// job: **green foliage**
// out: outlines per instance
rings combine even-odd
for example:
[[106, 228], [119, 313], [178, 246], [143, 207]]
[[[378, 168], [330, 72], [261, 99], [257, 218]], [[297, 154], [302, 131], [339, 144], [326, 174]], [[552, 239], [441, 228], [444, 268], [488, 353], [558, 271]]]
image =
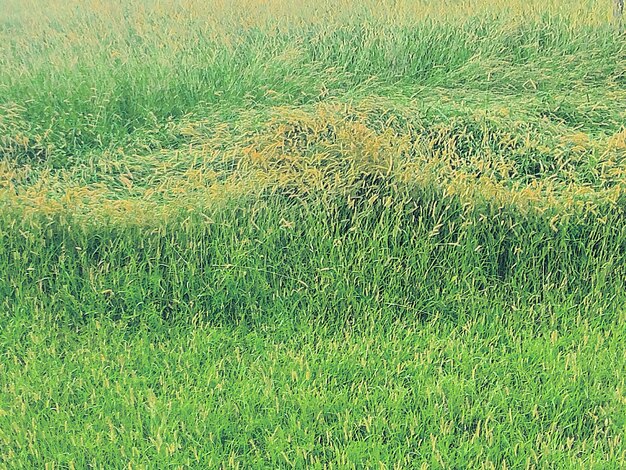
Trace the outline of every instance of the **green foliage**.
[[626, 103], [624, 42], [614, 34], [599, 1], [582, 1], [576, 10], [561, 0], [438, 2], [399, 0], [294, 4], [288, 1], [176, 2], [148, 0], [104, 2], [0, 0], [0, 467], [17, 468], [571, 468], [620, 468], [626, 466], [626, 362], [622, 346], [626, 343]]

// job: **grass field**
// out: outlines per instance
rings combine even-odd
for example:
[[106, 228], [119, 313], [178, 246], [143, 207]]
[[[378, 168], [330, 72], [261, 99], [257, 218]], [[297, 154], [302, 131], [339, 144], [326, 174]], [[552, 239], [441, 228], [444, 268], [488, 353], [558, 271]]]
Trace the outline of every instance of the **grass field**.
[[280, 0], [0, 0], [0, 468], [626, 468], [626, 40], [612, 26], [610, 0], [407, 0], [311, 2]]

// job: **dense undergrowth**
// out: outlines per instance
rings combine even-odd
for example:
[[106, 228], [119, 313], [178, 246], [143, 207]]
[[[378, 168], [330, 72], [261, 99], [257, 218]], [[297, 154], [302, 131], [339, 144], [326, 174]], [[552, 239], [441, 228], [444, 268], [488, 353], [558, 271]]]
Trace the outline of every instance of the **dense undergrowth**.
[[626, 47], [607, 22], [607, 10], [601, 1], [497, 2], [313, 2], [296, 8], [284, 0], [219, 2], [137, 0], [130, 2], [0, 2], [0, 464], [17, 468], [289, 467], [346, 468], [617, 468], [625, 464], [626, 218]]

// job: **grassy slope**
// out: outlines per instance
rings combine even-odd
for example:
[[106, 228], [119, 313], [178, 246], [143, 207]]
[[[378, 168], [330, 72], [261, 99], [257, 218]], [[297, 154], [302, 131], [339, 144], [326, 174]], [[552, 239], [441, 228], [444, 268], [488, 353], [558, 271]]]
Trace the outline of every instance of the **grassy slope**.
[[625, 261], [626, 59], [624, 43], [607, 29], [601, 2], [582, 2], [574, 10], [564, 2], [469, 2], [459, 5], [424, 2], [351, 2], [294, 9], [281, 0], [264, 3], [240, 0], [240, 9], [197, 1], [177, 6], [171, 1], [33, 3], [0, 0], [0, 204], [0, 461], [10, 467], [40, 467], [46, 462], [68, 467], [217, 466], [333, 466], [532, 467], [617, 467], [625, 464]]

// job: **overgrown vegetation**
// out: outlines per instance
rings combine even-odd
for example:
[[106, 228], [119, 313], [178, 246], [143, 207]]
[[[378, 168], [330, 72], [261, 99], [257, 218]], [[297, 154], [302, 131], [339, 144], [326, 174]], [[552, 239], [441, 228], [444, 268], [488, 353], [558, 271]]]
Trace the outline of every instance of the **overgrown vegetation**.
[[333, 468], [618, 468], [626, 464], [626, 356], [626, 216], [626, 45], [610, 26], [610, 2], [565, 0], [510, 2], [355, 1], [294, 3], [283, 0], [79, 2], [0, 0], [0, 463], [10, 468], [296, 467]]

